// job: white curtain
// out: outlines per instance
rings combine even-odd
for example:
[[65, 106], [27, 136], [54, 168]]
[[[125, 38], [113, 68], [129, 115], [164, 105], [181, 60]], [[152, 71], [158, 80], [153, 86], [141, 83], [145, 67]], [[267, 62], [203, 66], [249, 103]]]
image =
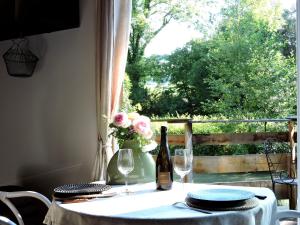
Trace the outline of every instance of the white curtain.
[[131, 15], [131, 0], [96, 0], [96, 68], [97, 119], [98, 135], [98, 142], [94, 166], [92, 176], [92, 180], [105, 180], [106, 176], [106, 171], [107, 165], [114, 152], [112, 146], [112, 141], [109, 136], [109, 123], [112, 115], [118, 111], [123, 80], [124, 80], [129, 38]]

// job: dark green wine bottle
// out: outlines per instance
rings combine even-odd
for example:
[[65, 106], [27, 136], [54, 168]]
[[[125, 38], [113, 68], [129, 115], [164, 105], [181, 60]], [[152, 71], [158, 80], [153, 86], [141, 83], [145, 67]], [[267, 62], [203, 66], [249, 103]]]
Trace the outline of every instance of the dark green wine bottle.
[[173, 165], [171, 159], [168, 143], [167, 134], [167, 127], [163, 126], [161, 128], [161, 136], [160, 149], [157, 157], [156, 164], [156, 181], [157, 189], [160, 190], [168, 190], [172, 188], [173, 178]]

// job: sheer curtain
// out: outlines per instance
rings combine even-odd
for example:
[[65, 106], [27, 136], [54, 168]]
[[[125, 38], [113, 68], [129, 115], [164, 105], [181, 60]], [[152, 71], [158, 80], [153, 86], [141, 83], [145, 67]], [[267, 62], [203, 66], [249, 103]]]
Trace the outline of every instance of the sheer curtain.
[[131, 16], [131, 0], [96, 0], [96, 68], [97, 119], [98, 135], [98, 141], [94, 166], [92, 176], [92, 180], [105, 180], [107, 164], [114, 152], [112, 146], [112, 141], [110, 137], [108, 137], [109, 131], [108, 127], [111, 117], [118, 109], [122, 86], [124, 78], [128, 47]]

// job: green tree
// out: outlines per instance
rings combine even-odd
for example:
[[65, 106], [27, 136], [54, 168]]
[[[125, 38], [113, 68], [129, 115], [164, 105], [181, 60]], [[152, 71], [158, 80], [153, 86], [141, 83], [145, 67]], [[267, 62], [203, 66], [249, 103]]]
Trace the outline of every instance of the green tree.
[[[126, 71], [131, 79], [133, 92], [130, 97], [133, 101], [133, 105], [142, 101], [144, 98], [148, 96], [147, 89], [144, 88], [146, 75], [143, 72], [143, 62], [144, 52], [146, 47], [154, 37], [172, 21], [187, 21], [192, 25], [201, 26], [204, 17], [208, 18], [207, 14], [203, 8], [207, 4], [208, 0], [164, 0], [133, 0], [133, 4], [131, 29], [127, 65]], [[201, 27], [204, 31], [204, 26]]]
[[[147, 101], [140, 101], [142, 105], [142, 113], [161, 116], [182, 114], [199, 115], [223, 114], [228, 117], [282, 117], [296, 112], [296, 92], [295, 59], [291, 49], [288, 54], [283, 54], [288, 39], [282, 35], [282, 30], [286, 30], [287, 17], [283, 16], [279, 6], [271, 8], [267, 7], [269, 0], [230, 0], [222, 11], [222, 19], [215, 33], [210, 38], [192, 41], [168, 56], [154, 56], [147, 58], [142, 57], [136, 65], [137, 72], [141, 74], [140, 83], [143, 87], [143, 95], [140, 95], [140, 99], [147, 99]], [[134, 96], [138, 93], [134, 88]], [[292, 28], [290, 32], [292, 37]]]
[[122, 96], [122, 100], [120, 106], [121, 104], [120, 110], [126, 112], [130, 112], [135, 110], [133, 106], [132, 107], [132, 102], [129, 98], [129, 96], [132, 90], [132, 85], [129, 78], [127, 74], [125, 74], [125, 78], [123, 83]]
[[[209, 51], [211, 58], [211, 64], [209, 68], [209, 75], [206, 81], [210, 88], [215, 100], [207, 102], [206, 106], [210, 108], [212, 113], [221, 113], [225, 115], [244, 115], [251, 114], [257, 117], [279, 117], [294, 113], [296, 88], [295, 67], [293, 58], [285, 58], [281, 52], [282, 46], [277, 31], [281, 25], [281, 12], [276, 8], [266, 8], [266, 13], [261, 12], [262, 5], [269, 2], [262, 0], [258, 1], [244, 0], [242, 1], [232, 0], [228, 7], [223, 12], [224, 18], [213, 40], [216, 44], [216, 48]], [[259, 5], [260, 13], [256, 12]]]
[[209, 91], [206, 84], [204, 84], [204, 79], [207, 75], [207, 71], [208, 59], [207, 55], [209, 42], [191, 41], [182, 48], [177, 50], [169, 56], [153, 56], [142, 60], [143, 64], [143, 72], [148, 81], [147, 90], [148, 96], [147, 101], [143, 103], [142, 113], [150, 115], [169, 115], [186, 114], [194, 115], [203, 114], [205, 109], [202, 106], [203, 102], [210, 97]]
[[[158, 102], [162, 102], [166, 98], [174, 98], [172, 99], [168, 99], [169, 104], [166, 105], [170, 108], [165, 111], [169, 114], [183, 114], [187, 113], [190, 115], [198, 115], [206, 113], [203, 103], [212, 97], [207, 85], [203, 82], [208, 75], [209, 57], [208, 53], [210, 45], [210, 41], [194, 41], [190, 42], [180, 49], [177, 49], [174, 53], [167, 57], [164, 70], [170, 84], [168, 89], [161, 93], [161, 96]], [[157, 107], [154, 104], [153, 108]]]
[[156, 58], [156, 65], [161, 66], [158, 70], [151, 62], [146, 60], [145, 64], [149, 63], [147, 74], [161, 74], [157, 77], [166, 77], [162, 84], [168, 83], [168, 88], [156, 88], [148, 92], [150, 99], [144, 107], [144, 112], [148, 114], [163, 115], [167, 114], [171, 115], [187, 113], [191, 115], [204, 114], [221, 114], [232, 117], [248, 116], [259, 117], [280, 117], [295, 113], [296, 83], [294, 57], [290, 56], [283, 56], [282, 51], [285, 45], [279, 31], [284, 23], [281, 16], [281, 12], [279, 7], [272, 8], [262, 7], [269, 2], [262, 0], [258, 1], [242, 0], [227, 1], [228, 7], [222, 10], [223, 19], [217, 31], [210, 40], [202, 40], [192, 41], [169, 56]]
[[284, 56], [289, 57], [291, 56], [295, 58], [296, 54], [296, 10], [284, 10], [283, 14], [284, 24], [281, 29], [278, 30], [278, 32], [282, 42], [283, 42], [283, 47], [282, 52]]

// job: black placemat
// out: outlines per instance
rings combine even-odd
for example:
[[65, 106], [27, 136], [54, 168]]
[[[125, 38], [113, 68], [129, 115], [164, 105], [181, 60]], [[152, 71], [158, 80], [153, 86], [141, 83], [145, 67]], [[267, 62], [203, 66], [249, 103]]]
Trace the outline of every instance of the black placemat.
[[99, 194], [110, 189], [112, 187], [111, 186], [103, 184], [102, 184], [82, 183], [80, 184], [68, 184], [61, 186], [58, 187], [54, 189], [54, 197], [58, 197], [60, 198], [73, 196], [80, 195], [88, 195]]

